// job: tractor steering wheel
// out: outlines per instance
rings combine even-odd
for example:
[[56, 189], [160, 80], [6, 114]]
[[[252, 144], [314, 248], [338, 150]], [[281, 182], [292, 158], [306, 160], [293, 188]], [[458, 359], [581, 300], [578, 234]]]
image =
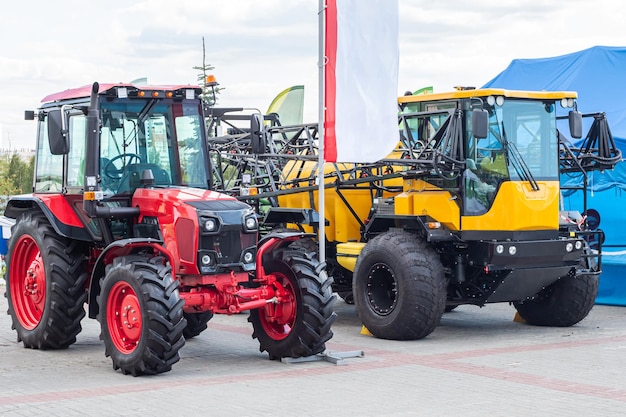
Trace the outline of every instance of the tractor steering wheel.
[[[115, 157], [110, 160], [104, 165], [103, 170], [104, 175], [113, 180], [118, 180], [122, 177], [123, 173], [123, 168], [128, 165], [130, 165], [132, 161], [136, 160], [136, 163], [142, 163], [142, 159], [139, 155], [135, 154], [127, 153], [129, 154], [121, 154]], [[118, 168], [114, 163], [119, 160], [122, 160], [122, 166]]]

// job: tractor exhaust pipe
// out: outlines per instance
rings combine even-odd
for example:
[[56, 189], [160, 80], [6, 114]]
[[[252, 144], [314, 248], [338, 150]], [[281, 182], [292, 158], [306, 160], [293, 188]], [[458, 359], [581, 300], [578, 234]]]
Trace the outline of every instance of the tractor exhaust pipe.
[[96, 210], [97, 202], [101, 197], [99, 178], [99, 167], [100, 143], [99, 139], [100, 131], [100, 113], [98, 97], [99, 87], [99, 82], [93, 82], [87, 116], [86, 136], [87, 140], [86, 146], [84, 172], [84, 185], [85, 185], [83, 197], [84, 203], [84, 208], [88, 215], [92, 217], [96, 217]]

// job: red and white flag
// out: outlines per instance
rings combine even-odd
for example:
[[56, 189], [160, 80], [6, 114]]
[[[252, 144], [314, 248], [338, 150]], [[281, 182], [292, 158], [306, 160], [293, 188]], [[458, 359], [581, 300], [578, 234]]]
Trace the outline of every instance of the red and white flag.
[[374, 162], [387, 156], [394, 148], [399, 140], [398, 119], [399, 16], [397, 0], [327, 0], [325, 33], [324, 104], [324, 159], [328, 162]]

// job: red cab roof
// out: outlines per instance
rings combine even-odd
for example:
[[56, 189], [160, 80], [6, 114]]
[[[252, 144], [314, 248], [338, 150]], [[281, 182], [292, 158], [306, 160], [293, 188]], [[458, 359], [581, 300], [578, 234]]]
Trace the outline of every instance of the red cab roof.
[[[170, 91], [182, 89], [196, 89], [201, 87], [194, 85], [164, 85], [138, 86], [126, 83], [103, 83], [99, 85], [99, 94], [104, 92], [114, 87], [124, 87], [135, 88], [139, 90], [149, 90]], [[89, 97], [91, 93], [92, 85], [86, 85], [81, 87], [70, 89], [60, 92], [48, 95], [42, 99], [42, 103], [52, 102], [70, 99]]]

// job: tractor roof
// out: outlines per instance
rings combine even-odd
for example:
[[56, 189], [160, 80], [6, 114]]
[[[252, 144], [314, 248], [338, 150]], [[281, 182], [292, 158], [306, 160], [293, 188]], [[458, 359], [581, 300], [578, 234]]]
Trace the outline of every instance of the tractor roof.
[[450, 92], [418, 95], [412, 95], [402, 96], [398, 98], [399, 103], [406, 103], [427, 101], [466, 98], [493, 96], [501, 96], [515, 98], [548, 99], [559, 100], [565, 98], [577, 98], [577, 93], [572, 91], [530, 91], [512, 90], [496, 89], [492, 88], [484, 89], [465, 89], [461, 88]]
[[[200, 87], [196, 85], [163, 85], [139, 86], [128, 83], [103, 83], [99, 85], [99, 94], [103, 94], [114, 87], [126, 87], [130, 89], [156, 91], [173, 91], [185, 89], [200, 89]], [[90, 96], [92, 88], [92, 84], [79, 87], [48, 95], [42, 99], [42, 103], [55, 102], [64, 100], [81, 98]]]

